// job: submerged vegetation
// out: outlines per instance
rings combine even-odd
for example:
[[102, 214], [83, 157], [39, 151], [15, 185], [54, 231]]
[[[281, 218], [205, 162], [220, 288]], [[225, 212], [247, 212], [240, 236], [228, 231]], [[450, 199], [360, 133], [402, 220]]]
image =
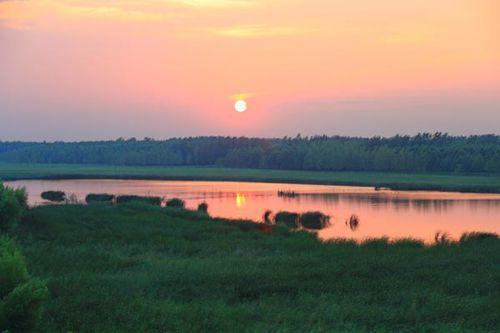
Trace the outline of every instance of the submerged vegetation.
[[144, 204], [136, 201], [118, 205], [66, 205], [42, 206], [32, 209], [24, 216], [15, 233], [31, 271], [37, 278], [46, 280], [50, 294], [46, 301], [38, 332], [149, 332], [153, 331], [228, 332], [286, 331], [413, 332], [422, 331], [491, 332], [500, 330], [498, 308], [500, 269], [500, 240], [493, 234], [467, 234], [459, 241], [427, 246], [413, 239], [391, 242], [386, 239], [369, 240], [360, 244], [345, 240], [337, 240], [321, 243], [311, 233], [289, 231], [287, 227], [211, 218], [196, 211]]
[[279, 190], [277, 193], [278, 197], [285, 197], [294, 198], [298, 196], [299, 194], [294, 191], [286, 190], [287, 191]]

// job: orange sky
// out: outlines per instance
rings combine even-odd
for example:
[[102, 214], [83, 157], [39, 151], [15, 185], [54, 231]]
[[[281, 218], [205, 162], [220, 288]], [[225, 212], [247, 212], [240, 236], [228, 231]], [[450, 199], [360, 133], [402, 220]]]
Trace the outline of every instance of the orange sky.
[[[208, 134], [266, 136], [305, 134], [384, 135], [440, 130], [456, 134], [483, 133], [500, 133], [500, 2], [496, 0], [424, 0], [412, 2], [396, 0], [128, 0], [0, 0], [0, 139], [87, 139], [138, 136], [164, 137]], [[233, 111], [234, 98], [244, 96], [250, 107], [241, 115]]]

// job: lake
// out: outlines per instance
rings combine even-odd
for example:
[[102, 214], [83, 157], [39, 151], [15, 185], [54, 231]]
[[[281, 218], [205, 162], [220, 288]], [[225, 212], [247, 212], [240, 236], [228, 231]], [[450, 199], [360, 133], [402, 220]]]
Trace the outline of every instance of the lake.
[[[204, 202], [208, 203], [210, 216], [261, 221], [263, 213], [268, 210], [275, 212], [286, 210], [294, 212], [320, 211], [331, 216], [331, 226], [318, 232], [318, 237], [322, 239], [341, 238], [363, 239], [386, 236], [392, 238], [412, 237], [431, 242], [436, 232], [446, 232], [453, 238], [457, 238], [465, 231], [480, 231], [500, 233], [500, 194], [474, 194], [438, 192], [377, 190], [366, 187], [239, 182], [190, 181], [109, 180], [29, 180], [5, 182], [6, 185], [14, 187], [23, 186], [28, 190], [30, 206], [47, 203], [39, 197], [41, 192], [49, 190], [61, 190], [69, 194], [74, 193], [82, 202], [88, 193], [130, 194], [160, 196], [167, 198], [177, 197], [185, 200], [188, 208], [196, 208], [199, 203]], [[346, 221], [353, 214], [360, 218], [357, 228], [349, 225]], [[278, 196], [278, 191], [293, 191], [298, 195], [294, 197]]]

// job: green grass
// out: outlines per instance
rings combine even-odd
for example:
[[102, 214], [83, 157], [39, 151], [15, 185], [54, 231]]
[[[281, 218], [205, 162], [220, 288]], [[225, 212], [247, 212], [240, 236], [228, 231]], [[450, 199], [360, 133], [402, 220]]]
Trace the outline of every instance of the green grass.
[[321, 243], [311, 234], [278, 228], [270, 234], [259, 233], [258, 224], [212, 219], [194, 212], [134, 204], [116, 206], [98, 204], [86, 206], [48, 206], [35, 208], [27, 213], [14, 235], [22, 248], [32, 275], [46, 280], [51, 296], [46, 303], [40, 332], [330, 332], [498, 332], [500, 328], [500, 239], [469, 240], [461, 244], [442, 244], [428, 247], [410, 239], [389, 245], [386, 240], [374, 240], [361, 245], [346, 241]]
[[0, 179], [6, 180], [29, 179], [101, 178], [187, 180], [223, 180], [296, 183], [342, 185], [373, 186], [386, 187], [398, 190], [428, 190], [500, 193], [500, 175], [421, 174], [386, 173], [368, 172], [326, 172], [247, 169], [233, 169], [209, 167], [139, 167], [51, 164], [0, 164]]

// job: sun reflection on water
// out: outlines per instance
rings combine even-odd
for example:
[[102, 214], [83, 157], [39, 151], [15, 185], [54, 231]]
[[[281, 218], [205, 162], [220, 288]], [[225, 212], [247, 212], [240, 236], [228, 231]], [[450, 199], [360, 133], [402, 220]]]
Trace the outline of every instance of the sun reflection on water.
[[236, 207], [239, 208], [243, 207], [245, 205], [246, 201], [245, 195], [238, 193], [236, 195]]

